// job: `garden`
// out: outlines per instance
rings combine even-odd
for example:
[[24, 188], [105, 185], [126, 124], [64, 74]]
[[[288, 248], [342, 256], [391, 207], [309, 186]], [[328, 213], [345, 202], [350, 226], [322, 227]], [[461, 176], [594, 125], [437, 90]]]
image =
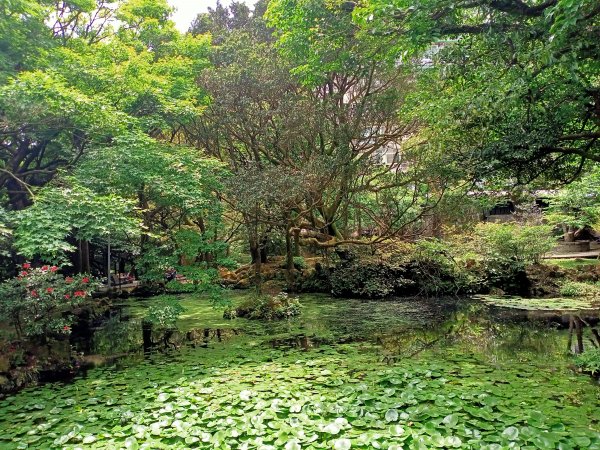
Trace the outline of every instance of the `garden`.
[[425, 449], [600, 449], [600, 10], [593, 0], [469, 2], [374, 0], [265, 0], [197, 5], [181, 0], [12, 0], [0, 6], [0, 448], [13, 449]]

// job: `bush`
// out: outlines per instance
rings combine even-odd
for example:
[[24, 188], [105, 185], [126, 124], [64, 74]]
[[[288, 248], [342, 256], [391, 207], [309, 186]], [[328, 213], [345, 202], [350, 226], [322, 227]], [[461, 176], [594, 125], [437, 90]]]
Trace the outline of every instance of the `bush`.
[[426, 239], [418, 241], [410, 253], [411, 263], [414, 273], [413, 278], [418, 285], [420, 293], [427, 295], [433, 295], [467, 293], [474, 293], [480, 290], [483, 279], [481, 268], [476, 262], [469, 248], [462, 240], [464, 236], [459, 235], [450, 240], [444, 241], [437, 239]]
[[302, 256], [297, 256], [293, 257], [293, 263], [295, 268], [299, 270], [303, 270], [307, 268], [308, 267], [305, 260]]
[[600, 293], [600, 287], [597, 285], [581, 282], [569, 281], [565, 281], [560, 288], [560, 295], [567, 297], [586, 297], [595, 296]]
[[481, 263], [485, 270], [487, 286], [500, 288], [507, 293], [512, 293], [520, 295], [528, 295], [530, 286], [525, 269], [528, 264], [538, 263], [542, 255], [552, 249], [556, 243], [556, 239], [551, 235], [552, 227], [545, 225], [529, 225], [513, 223], [481, 223], [476, 226], [471, 243], [473, 250], [478, 252]]
[[575, 358], [575, 363], [582, 371], [590, 373], [593, 375], [597, 375], [600, 374], [600, 348], [595, 348], [586, 351]]
[[223, 318], [229, 320], [235, 319], [237, 316], [237, 310], [231, 307], [227, 307], [224, 311], [223, 314]]
[[355, 297], [375, 299], [388, 297], [402, 291], [413, 292], [414, 284], [412, 280], [405, 278], [406, 266], [389, 261], [367, 261], [360, 259], [354, 259], [349, 261], [344, 261], [330, 271], [329, 281], [332, 295], [342, 297]]
[[28, 264], [23, 264], [18, 276], [4, 282], [0, 286], [0, 320], [7, 321], [14, 326], [17, 336], [45, 341], [48, 337], [57, 337], [61, 335], [69, 334], [74, 320], [72, 312], [74, 308], [90, 297], [97, 284], [89, 277], [84, 275], [72, 277], [64, 277], [58, 273], [59, 267], [46, 265], [39, 268], [33, 268]]
[[[245, 302], [235, 310], [237, 316], [258, 320], [278, 320], [287, 319], [301, 314], [301, 306], [298, 297], [291, 297], [286, 293], [281, 292], [275, 296], [256, 296]], [[224, 314], [224, 318], [231, 318], [225, 316], [226, 310]]]
[[177, 321], [179, 317], [185, 310], [180, 304], [178, 299], [173, 296], [161, 296], [159, 304], [150, 306], [148, 312], [144, 318], [144, 322], [150, 324], [157, 329], [166, 329], [164, 330], [174, 329]]
[[475, 243], [488, 263], [495, 263], [501, 266], [510, 265], [522, 267], [526, 264], [539, 262], [542, 255], [550, 251], [556, 244], [556, 239], [551, 235], [552, 227], [547, 225], [525, 225], [514, 223], [481, 223], [475, 227]]

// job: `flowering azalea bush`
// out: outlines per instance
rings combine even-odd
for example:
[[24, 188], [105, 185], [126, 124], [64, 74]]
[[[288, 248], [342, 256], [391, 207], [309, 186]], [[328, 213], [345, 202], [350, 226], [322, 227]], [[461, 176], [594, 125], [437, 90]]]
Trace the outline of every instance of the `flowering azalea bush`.
[[10, 322], [14, 327], [18, 338], [30, 338], [44, 341], [50, 337], [57, 337], [70, 333], [73, 320], [72, 310], [84, 300], [89, 297], [97, 285], [89, 276], [81, 275], [73, 277], [64, 277], [58, 273], [59, 267], [46, 265], [35, 269], [27, 263], [22, 265], [17, 276], [0, 284], [0, 320]]

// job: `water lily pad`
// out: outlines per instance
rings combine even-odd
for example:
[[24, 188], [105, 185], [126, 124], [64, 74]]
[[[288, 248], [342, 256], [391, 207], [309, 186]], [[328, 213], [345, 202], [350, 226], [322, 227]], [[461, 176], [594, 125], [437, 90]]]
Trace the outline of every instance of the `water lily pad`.
[[600, 309], [600, 304], [597, 299], [589, 298], [548, 298], [544, 299], [534, 298], [529, 299], [516, 296], [504, 296], [482, 295], [478, 295], [473, 297], [486, 304], [506, 308], [536, 311], [568, 311], [591, 310]]
[[337, 439], [333, 442], [333, 446], [334, 450], [348, 450], [352, 447], [352, 443], [350, 439]]
[[398, 411], [395, 409], [391, 409], [387, 411], [385, 415], [385, 420], [388, 422], [394, 422], [398, 421], [399, 415]]

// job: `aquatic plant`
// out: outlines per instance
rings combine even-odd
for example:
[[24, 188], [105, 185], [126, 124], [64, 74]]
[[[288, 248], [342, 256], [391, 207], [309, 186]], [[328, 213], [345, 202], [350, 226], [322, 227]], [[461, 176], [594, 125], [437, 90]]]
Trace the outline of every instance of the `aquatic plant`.
[[600, 348], [592, 348], [575, 357], [575, 364], [583, 371], [589, 373], [593, 375], [600, 375]]
[[592, 310], [597, 308], [597, 299], [591, 298], [525, 298], [516, 296], [475, 295], [473, 298], [492, 306], [507, 308], [527, 310], [554, 311], [565, 311]]
[[570, 281], [565, 281], [560, 288], [560, 295], [567, 297], [577, 297], [596, 296], [600, 295], [600, 286], [594, 284], [582, 282]]
[[555, 371], [518, 362], [493, 367], [477, 358], [456, 353], [453, 349], [402, 362], [389, 368], [378, 361], [374, 349], [360, 345], [343, 345], [313, 353], [273, 351], [257, 348], [251, 352], [243, 345], [227, 349], [197, 350], [181, 353], [176, 364], [160, 355], [124, 370], [105, 368], [62, 388], [52, 385], [0, 401], [0, 426], [0, 430], [0, 448], [62, 448], [66, 449], [155, 448], [173, 449], [198, 448], [242, 449], [401, 449], [461, 448], [470, 449], [530, 448], [599, 448], [600, 437], [593, 423], [595, 405], [592, 393], [584, 379], [566, 375], [556, 376]]

